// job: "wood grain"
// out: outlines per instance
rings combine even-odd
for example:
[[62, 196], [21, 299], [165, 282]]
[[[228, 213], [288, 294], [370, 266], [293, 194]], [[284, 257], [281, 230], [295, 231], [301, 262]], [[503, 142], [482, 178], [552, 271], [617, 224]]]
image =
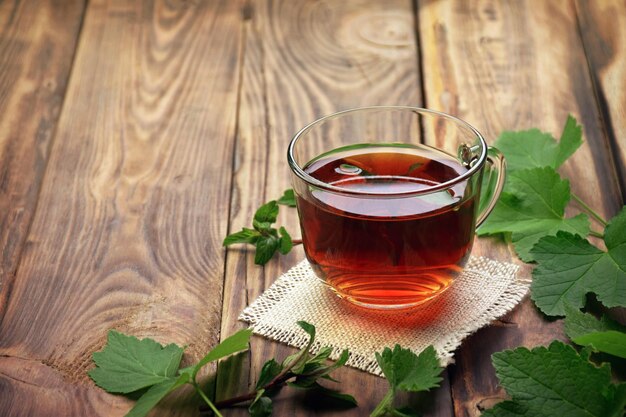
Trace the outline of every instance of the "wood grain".
[[[419, 33], [421, 38], [425, 98], [427, 107], [452, 113], [474, 124], [492, 143], [501, 131], [539, 127], [558, 136], [569, 112], [584, 124], [585, 143], [560, 171], [571, 179], [573, 191], [608, 217], [615, 214], [621, 205], [618, 186], [607, 140], [593, 96], [593, 90], [577, 28], [575, 9], [570, 2], [521, 1], [517, 2], [477, 1], [464, 2], [424, 0], [418, 2]], [[522, 305], [491, 327], [481, 330], [465, 342], [457, 353], [457, 364], [450, 369], [455, 416], [475, 416], [503, 397], [490, 362], [492, 352], [521, 345], [534, 346], [562, 336], [561, 323], [544, 321], [530, 301], [526, 300]], [[502, 260], [515, 259], [501, 243], [480, 239], [473, 252]]]
[[61, 373], [40, 361], [13, 357], [0, 357], [0, 391], [3, 397], [0, 403], [3, 416], [75, 416], [108, 415], [122, 415], [130, 405], [132, 401], [121, 398], [113, 398], [97, 388], [77, 384], [64, 378]]
[[583, 1], [577, 0], [575, 4], [582, 37], [598, 104], [607, 135], [610, 141], [612, 153], [620, 180], [622, 201], [626, 203], [626, 4], [622, 1], [615, 0], [601, 1]]
[[[291, 137], [303, 126], [321, 116], [346, 108], [380, 104], [420, 105], [421, 99], [418, 67], [411, 2], [396, 0], [383, 4], [373, 1], [334, 2], [330, 1], [265, 1], [251, 2], [243, 11], [246, 41], [237, 140], [230, 228], [231, 232], [249, 225], [255, 209], [263, 202], [280, 197], [284, 189], [290, 187], [290, 175], [286, 160], [286, 148]], [[253, 252], [242, 248], [228, 249], [222, 329], [223, 338], [244, 325], [236, 321], [237, 315], [279, 276], [304, 257], [302, 248], [298, 248], [287, 256], [272, 260], [263, 268], [253, 264]], [[347, 411], [323, 410], [318, 399], [309, 399], [286, 388], [275, 400], [274, 415], [327, 415], [360, 416], [370, 412], [386, 392], [387, 384], [384, 380], [353, 369], [343, 369], [336, 373], [344, 389], [357, 397], [360, 407]], [[282, 358], [293, 352], [291, 348], [254, 336], [250, 353], [234, 366], [219, 367], [218, 381], [240, 379], [240, 386], [222, 389], [218, 383], [217, 397], [222, 398], [250, 390], [255, 382], [263, 362], [273, 357]], [[426, 403], [427, 416], [452, 416], [447, 380], [443, 388], [437, 391], [437, 403]], [[299, 227], [295, 210], [282, 208], [278, 221], [299, 237]], [[246, 415], [245, 409], [235, 410], [228, 415]]]
[[84, 5], [82, 0], [59, 2], [43, 0], [39, 1], [9, 1], [0, 3], [0, 317], [2, 317], [12, 285], [19, 259], [35, 207], [50, 148], [51, 141], [59, 116], [82, 18]]
[[[198, 2], [163, 1], [122, 2], [103, 0], [89, 3], [71, 77], [36, 212], [0, 329], [0, 356], [41, 362], [20, 378], [33, 388], [20, 389], [15, 378], [2, 379], [23, 397], [0, 396], [0, 415], [20, 402], [29, 401], [35, 389], [41, 395], [55, 388], [67, 398], [66, 415], [79, 406], [82, 415], [121, 415], [128, 409], [129, 401], [97, 391], [96, 395], [72, 396], [70, 391], [94, 386], [85, 374], [91, 366], [91, 353], [102, 348], [107, 329], [113, 328], [142, 337], [188, 345], [187, 360], [197, 359], [219, 340], [224, 260], [221, 241], [226, 232], [230, 176], [235, 128], [241, 28], [237, 1]], [[165, 405], [156, 414], [173, 415], [193, 413], [194, 404], [170, 410]], [[3, 359], [3, 375], [16, 375], [21, 362]], [[55, 370], [65, 383], [49, 375], [47, 368]], [[99, 406], [101, 400], [116, 406]], [[13, 415], [29, 414], [29, 409]]]
[[[13, 1], [0, 4], [0, 416], [77, 415], [123, 416], [133, 402], [104, 393], [86, 377], [92, 351], [102, 348], [108, 328], [189, 346], [184, 361], [195, 360], [218, 341], [244, 326], [236, 316], [280, 275], [303, 258], [302, 247], [262, 268], [253, 264], [253, 252], [242, 248], [221, 249], [223, 236], [249, 224], [255, 208], [290, 186], [285, 154], [288, 141], [299, 128], [322, 115], [351, 107], [380, 104], [421, 105], [458, 115], [478, 127], [492, 143], [502, 130], [538, 127], [558, 135], [569, 112], [585, 124], [586, 143], [561, 171], [572, 180], [572, 189], [607, 217], [616, 213], [626, 199], [625, 15], [623, 1], [545, 1], [447, 0], [336, 1], [242, 0], [189, 1], [183, 0], [91, 0], [83, 17], [84, 1]], [[562, 336], [560, 322], [547, 323], [528, 300], [510, 314], [464, 341], [441, 389], [421, 400], [426, 417], [475, 416], [503, 397], [488, 359], [492, 352], [520, 345], [534, 346]], [[386, 381], [351, 368], [338, 371], [342, 389], [355, 395], [361, 406], [349, 411], [324, 410], [320, 400], [285, 390], [275, 400], [275, 415], [366, 415], [385, 394]], [[252, 389], [264, 360], [288, 356], [292, 348], [254, 336], [251, 350], [219, 366], [216, 395], [220, 398]], [[152, 415], [195, 415], [197, 404], [188, 390], [166, 399]], [[480, 240], [473, 252], [504, 260], [514, 257], [500, 241]], [[280, 223], [299, 236], [295, 210], [281, 207]], [[246, 416], [245, 408], [227, 411], [227, 416]]]

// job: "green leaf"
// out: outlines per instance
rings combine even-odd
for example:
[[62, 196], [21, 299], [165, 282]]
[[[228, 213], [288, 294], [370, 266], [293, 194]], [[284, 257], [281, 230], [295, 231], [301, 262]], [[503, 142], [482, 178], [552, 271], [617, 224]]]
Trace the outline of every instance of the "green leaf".
[[283, 254], [287, 253], [292, 249], [293, 245], [291, 237], [284, 227], [280, 227], [280, 233], [271, 225], [276, 221], [279, 211], [279, 204], [291, 205], [291, 200], [295, 205], [295, 196], [292, 189], [287, 189], [279, 201], [272, 200], [258, 208], [252, 221], [254, 229], [244, 228], [240, 231], [227, 236], [223, 241], [223, 245], [226, 246], [236, 243], [246, 243], [256, 245], [255, 260], [255, 264], [260, 265], [266, 264], [274, 255], [278, 251]]
[[316, 335], [316, 331], [315, 326], [305, 321], [297, 321], [296, 324], [300, 327], [310, 336], [309, 342], [306, 348], [310, 348]]
[[272, 401], [269, 397], [263, 395], [264, 393], [263, 389], [257, 391], [256, 397], [250, 405], [248, 410], [251, 416], [252, 417], [267, 417], [272, 415], [273, 406]]
[[274, 255], [279, 248], [281, 239], [275, 237], [270, 235], [271, 236], [264, 236], [259, 239], [256, 244], [255, 264], [259, 265], [263, 265], [267, 263]]
[[178, 374], [179, 374], [179, 378], [183, 378], [190, 382], [192, 381], [195, 370], [195, 365], [192, 365], [187, 367], [179, 369]]
[[269, 359], [271, 360], [266, 361], [261, 370], [259, 377], [257, 381], [256, 388], [258, 390], [262, 388], [276, 378], [280, 373], [283, 369], [282, 365], [277, 362], [273, 359]]
[[564, 231], [585, 236], [589, 233], [589, 220], [587, 214], [580, 214], [571, 218], [564, 218], [565, 208], [571, 197], [569, 182], [562, 179], [552, 168], [546, 167], [518, 171], [510, 174], [507, 188], [510, 192], [502, 194], [494, 210], [484, 224], [479, 228], [478, 233], [482, 235], [495, 233], [512, 232], [512, 241], [518, 255], [522, 260], [529, 262], [534, 260], [531, 252], [532, 248], [541, 237], [555, 235], [559, 231]]
[[320, 378], [337, 383], [341, 382], [340, 381], [334, 378], [329, 375], [324, 375]]
[[501, 133], [494, 146], [504, 154], [507, 162], [507, 169], [511, 172], [515, 170], [525, 169], [535, 167], [543, 167], [548, 166], [556, 168], [556, 161], [558, 152], [556, 148], [556, 141], [550, 133], [544, 133], [537, 129], [531, 129], [522, 131], [505, 131]]
[[183, 354], [183, 349], [175, 344], [170, 344], [164, 347], [152, 339], [147, 338], [140, 340], [133, 336], [128, 336], [113, 330], [109, 330], [107, 343], [102, 351], [93, 353], [93, 359], [97, 367], [90, 371], [89, 375], [99, 387], [113, 393], [130, 393], [157, 384], [164, 383], [175, 377], [178, 368]]
[[281, 205], [285, 205], [291, 207], [296, 207], [296, 203], [295, 194], [293, 189], [286, 189], [283, 194], [277, 201], [277, 203]]
[[607, 353], [622, 358], [626, 359], [626, 333], [618, 331], [606, 331], [602, 332], [595, 332], [580, 336], [574, 339], [572, 339], [575, 344], [586, 346], [592, 346], [596, 351]]
[[616, 259], [619, 259], [620, 264], [623, 265], [626, 261], [626, 237], [626, 206], [624, 206], [618, 214], [610, 220], [605, 230], [605, 235], [604, 240], [606, 245], [609, 250], [613, 250]]
[[582, 126], [578, 124], [576, 120], [572, 115], [568, 115], [568, 117], [559, 141], [556, 159], [556, 167], [560, 166], [583, 144], [582, 135]]
[[[325, 348], [321, 348], [317, 354], [308, 360], [309, 365], [310, 364], [315, 363], [321, 364], [329, 358], [332, 352], [333, 348], [331, 347], [323, 347]], [[342, 355], [343, 357], [343, 353], [342, 351]]]
[[502, 194], [494, 210], [478, 231], [480, 235], [507, 232], [512, 232], [516, 235], [513, 239], [520, 247], [521, 254], [527, 254], [529, 248], [543, 236], [556, 234], [560, 230], [587, 235], [589, 223], [586, 215], [581, 215], [568, 219], [564, 218], [565, 208], [571, 198], [569, 182], [562, 179], [553, 168], [545, 167], [518, 171], [509, 175], [507, 187], [508, 192]]
[[609, 397], [611, 401], [611, 405], [610, 409], [607, 414], [608, 416], [615, 417], [624, 417], [624, 410], [626, 407], [626, 383], [619, 383], [621, 384], [611, 386], [609, 392]]
[[626, 327], [622, 326], [618, 323], [605, 316], [600, 320], [590, 314], [582, 312], [578, 309], [566, 304], [564, 310], [566, 315], [565, 322], [565, 329], [567, 336], [572, 339], [594, 332], [600, 332], [612, 330], [626, 332]]
[[560, 222], [555, 222], [554, 226], [546, 230], [540, 226], [534, 227], [522, 232], [514, 232], [511, 236], [511, 240], [514, 246], [516, 252], [520, 259], [525, 262], [533, 262], [534, 260], [531, 254], [531, 250], [541, 237], [546, 236], [554, 236], [560, 230], [566, 231], [583, 236], [589, 235], [590, 225], [589, 217], [585, 214], [579, 214], [573, 217], [564, 219]]
[[338, 359], [331, 365], [327, 367], [326, 367], [325, 371], [319, 374], [322, 376], [324, 376], [333, 371], [345, 365], [347, 362], [349, 358], [349, 351], [348, 349], [344, 349], [341, 353]]
[[143, 417], [163, 399], [168, 394], [184, 384], [188, 382], [188, 375], [184, 374], [178, 378], [171, 378], [158, 384], [152, 386], [139, 398], [133, 407], [124, 417]]
[[503, 193], [493, 212], [480, 230], [481, 234], [520, 231], [525, 231], [529, 226], [523, 222], [533, 222], [538, 218], [558, 219], [563, 216], [565, 207], [571, 198], [569, 182], [560, 178], [559, 174], [552, 168], [545, 167], [523, 170], [510, 174], [507, 180], [507, 192]]
[[259, 232], [253, 229], [243, 228], [241, 231], [231, 234], [226, 237], [223, 242], [223, 246], [227, 246], [238, 243], [242, 243], [255, 244], [261, 236]]
[[276, 221], [279, 211], [279, 207], [276, 201], [272, 200], [258, 208], [254, 215], [253, 222], [253, 227], [260, 233], [265, 236], [269, 233], [274, 234], [272, 235], [277, 236], [275, 229], [271, 225]]
[[536, 129], [514, 132], [503, 132], [495, 143], [496, 147], [505, 155], [509, 172], [536, 167], [551, 167], [556, 169], [562, 165], [566, 159], [574, 153], [582, 143], [582, 130], [573, 117], [569, 115], [561, 137], [561, 141], [557, 142], [551, 134], [542, 132]]
[[249, 341], [252, 333], [252, 329], [242, 329], [224, 340], [216, 346], [203, 358], [193, 367], [193, 371], [190, 378], [195, 381], [197, 374], [201, 368], [210, 362], [215, 361], [235, 353], [248, 349]]
[[284, 227], [280, 227], [279, 232], [281, 236], [280, 241], [279, 248], [279, 252], [284, 255], [288, 253], [292, 248], [293, 247], [293, 243], [291, 237]]
[[301, 371], [295, 373], [299, 374], [293, 384], [302, 388], [314, 386], [319, 378], [329, 379], [335, 382], [339, 382], [328, 376], [329, 374], [335, 370], [345, 365], [349, 357], [349, 352], [347, 349], [343, 350], [337, 361], [329, 365], [324, 365], [322, 358], [327, 356], [325, 352], [332, 348], [325, 348], [322, 355], [318, 355], [306, 361]]
[[393, 350], [386, 348], [383, 350], [382, 354], [376, 353], [376, 359], [390, 385], [394, 390], [399, 389], [411, 392], [426, 391], [439, 386], [439, 383], [442, 379], [440, 375], [443, 369], [440, 365], [433, 345], [428, 347], [418, 355], [414, 354], [410, 349], [405, 349], [396, 344]]
[[317, 384], [312, 387], [318, 394], [332, 399], [339, 404], [336, 404], [340, 406], [345, 406], [354, 407], [358, 405], [357, 401], [352, 395], [346, 394], [336, 390], [330, 389], [321, 385]]
[[253, 226], [256, 231], [262, 236], [265, 235], [272, 230], [276, 230], [271, 227], [272, 223], [268, 222], [261, 222], [254, 219], [253, 222]]
[[487, 416], [519, 416], [548, 417], [558, 416], [579, 417], [604, 417], [615, 416], [609, 413], [617, 400], [610, 395], [611, 390], [616, 388], [611, 383], [611, 375], [610, 366], [606, 364], [598, 367], [579, 356], [572, 347], [555, 340], [549, 347], [538, 347], [531, 350], [523, 348], [495, 353], [492, 357], [496, 373], [501, 383], [516, 405], [509, 403], [496, 407], [498, 411], [486, 413]]
[[255, 213], [254, 218], [255, 221], [261, 223], [274, 223], [276, 220], [279, 212], [279, 208], [277, 202], [273, 200], [259, 207]]
[[564, 302], [576, 308], [581, 308], [584, 304], [585, 295], [590, 292], [595, 293], [599, 301], [608, 307], [626, 306], [626, 232], [626, 207], [618, 215], [611, 220], [605, 230], [605, 242], [608, 252], [602, 251], [580, 237], [564, 232], [558, 232], [556, 236], [542, 237], [530, 252], [538, 264], [533, 273], [532, 292], [531, 296], [537, 306], [547, 315], [564, 315]]
[[564, 210], [571, 198], [569, 182], [561, 179], [555, 170], [582, 145], [582, 128], [571, 114], [567, 119], [559, 143], [549, 134], [543, 133], [536, 129], [516, 132], [504, 132], [495, 144], [506, 155], [508, 179], [503, 192], [494, 210], [485, 222], [478, 230], [479, 235], [503, 233], [512, 233], [511, 240], [518, 256], [525, 262], [534, 262], [531, 250], [542, 236], [554, 236], [559, 231], [565, 231], [585, 237], [589, 232], [589, 217], [584, 213], [571, 218], [564, 218]]
[[440, 375], [443, 369], [440, 365], [434, 348], [432, 345], [428, 347], [418, 355], [407, 349], [402, 348], [400, 345], [396, 344], [393, 350], [389, 348], [385, 348], [382, 353], [375, 353], [376, 360], [388, 382], [391, 387], [385, 396], [370, 415], [372, 417], [384, 416], [387, 413], [393, 413], [393, 399], [397, 390], [401, 390], [410, 392], [427, 391], [438, 386], [442, 379]]
[[317, 395], [324, 396], [334, 401], [336, 406], [343, 407], [345, 406], [352, 407], [359, 405], [354, 397], [348, 394], [342, 393], [339, 391], [328, 388], [321, 385], [316, 382], [310, 385], [304, 386], [295, 382], [288, 382], [287, 384], [291, 387], [298, 389], [312, 391]]
[[284, 368], [290, 368], [294, 374], [298, 374], [302, 373], [307, 362], [309, 357], [309, 351], [314, 341], [316, 333], [315, 327], [309, 323], [305, 321], [298, 321], [297, 323], [310, 337], [308, 342], [306, 346], [302, 350], [290, 355], [284, 360], [282, 364]]
[[626, 328], [613, 321], [606, 317], [601, 320], [596, 319], [593, 315], [582, 312], [567, 305], [565, 309], [566, 314], [565, 325], [566, 334], [571, 338], [574, 343], [583, 346], [590, 346], [596, 351], [607, 353], [622, 358], [626, 358]]

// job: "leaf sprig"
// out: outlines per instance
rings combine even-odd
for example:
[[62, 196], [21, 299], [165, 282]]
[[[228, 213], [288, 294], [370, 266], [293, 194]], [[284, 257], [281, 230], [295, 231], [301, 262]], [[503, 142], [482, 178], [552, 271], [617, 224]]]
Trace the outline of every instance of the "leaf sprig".
[[[594, 293], [606, 307], [626, 306], [626, 207], [616, 216], [607, 222], [579, 197], [571, 192], [568, 180], [562, 178], [556, 170], [582, 145], [582, 127], [569, 115], [558, 143], [550, 134], [534, 129], [517, 132], [504, 132], [494, 144], [505, 154], [508, 166], [509, 179], [494, 211], [478, 231], [479, 235], [504, 234], [510, 238], [519, 257], [524, 261], [538, 263], [533, 272], [532, 298], [539, 309], [547, 315], [560, 316], [565, 315], [564, 304], [568, 303], [579, 308], [583, 307], [586, 293]], [[583, 212], [573, 217], [565, 217], [565, 208], [574, 199]], [[604, 240], [608, 252], [598, 248], [585, 238], [590, 234]], [[603, 228], [602, 232], [590, 230], [590, 216]]]
[[[283, 387], [288, 386], [301, 390], [314, 391], [317, 395], [332, 399], [334, 404], [343, 408], [358, 406], [354, 397], [320, 384], [320, 379], [338, 383], [330, 374], [345, 365], [349, 357], [348, 349], [341, 352], [337, 361], [328, 363], [328, 359], [334, 350], [330, 347], [321, 348], [314, 356], [309, 352], [315, 340], [316, 328], [303, 320], [296, 323], [309, 335], [307, 346], [279, 362], [274, 359], [267, 360], [262, 367], [254, 391], [219, 401], [212, 401], [201, 388], [197, 380], [198, 373], [206, 365], [241, 351], [247, 350], [251, 333], [249, 329], [239, 331], [216, 346], [196, 364], [183, 368], [179, 367], [185, 349], [172, 343], [164, 346], [149, 338], [139, 340], [133, 336], [128, 336], [113, 330], [109, 331], [107, 343], [102, 351], [92, 354], [96, 366], [88, 374], [98, 386], [111, 393], [122, 394], [131, 394], [144, 391], [126, 417], [143, 417], [168, 394], [186, 384], [192, 385], [205, 404], [199, 408], [201, 412], [211, 411], [218, 417], [222, 416], [219, 410], [243, 403], [249, 403], [248, 411], [252, 417], [267, 417], [272, 415], [273, 406], [271, 397], [277, 394]], [[399, 390], [410, 392], [424, 391], [438, 386], [442, 370], [433, 347], [429, 347], [418, 355], [397, 345], [393, 350], [386, 348], [375, 357], [390, 385], [390, 390], [379, 405], [372, 413], [372, 417], [388, 415], [409, 416], [416, 415], [408, 408], [396, 409], [392, 406], [395, 393]]]
[[588, 347], [595, 351], [609, 354], [626, 360], [626, 327], [619, 324], [604, 314], [600, 321], [591, 314], [582, 312], [577, 308], [566, 306], [565, 331], [567, 335], [575, 344]]
[[245, 402], [250, 402], [249, 411], [252, 417], [270, 416], [272, 411], [271, 397], [286, 385], [300, 389], [313, 390], [340, 403], [350, 406], [357, 406], [356, 400], [350, 395], [326, 387], [318, 383], [320, 379], [337, 382], [330, 374], [345, 364], [349, 357], [349, 350], [342, 351], [338, 360], [328, 365], [327, 361], [333, 348], [323, 348], [315, 355], [311, 355], [309, 351], [315, 339], [315, 327], [307, 322], [301, 321], [297, 323], [309, 336], [309, 342], [305, 348], [286, 358], [281, 362], [271, 359], [264, 364], [253, 392], [216, 402], [212, 401], [201, 388], [197, 380], [198, 372], [207, 364], [248, 349], [251, 330], [242, 330], [229, 337], [215, 347], [196, 364], [185, 368], [179, 368], [184, 349], [174, 344], [163, 346], [149, 338], [140, 340], [133, 336], [128, 336], [113, 330], [109, 331], [107, 343], [102, 351], [93, 353], [93, 357], [96, 367], [90, 371], [89, 375], [98, 386], [111, 393], [128, 394], [146, 390], [126, 416], [131, 417], [143, 417], [168, 394], [186, 384], [191, 385], [206, 404], [200, 411], [212, 410], [217, 417], [221, 416], [219, 409], [226, 408]]
[[440, 375], [443, 370], [432, 345], [427, 348], [418, 355], [396, 344], [393, 350], [389, 348], [385, 348], [382, 353], [376, 353], [376, 359], [390, 385], [388, 392], [369, 417], [378, 417], [388, 415], [401, 417], [417, 415], [415, 410], [406, 407], [399, 409], [393, 406], [394, 398], [398, 390], [409, 392], [427, 391], [438, 386], [442, 379]]
[[336, 382], [329, 374], [344, 365], [349, 357], [349, 350], [343, 350], [336, 362], [328, 364], [326, 363], [333, 350], [330, 346], [323, 348], [315, 355], [311, 355], [309, 351], [315, 339], [316, 331], [314, 326], [304, 321], [296, 322], [309, 336], [309, 341], [303, 349], [287, 357], [281, 363], [272, 358], [263, 364], [254, 391], [237, 397], [216, 402], [217, 408], [225, 408], [243, 402], [252, 401], [248, 409], [252, 417], [259, 417], [270, 416], [272, 411], [272, 404], [271, 397], [278, 393], [280, 389], [286, 386], [307, 390], [312, 390], [321, 395], [332, 398], [343, 405], [356, 407], [357, 403], [353, 396], [326, 387], [321, 385], [318, 380], [323, 379]]
[[559, 142], [549, 134], [535, 129], [513, 132], [503, 132], [494, 145], [505, 155], [507, 163], [507, 182], [494, 210], [485, 222], [478, 230], [479, 235], [497, 234], [502, 233], [509, 234], [518, 256], [527, 263], [533, 261], [530, 251], [535, 243], [543, 236], [554, 236], [559, 231], [565, 231], [585, 236], [589, 234], [589, 217], [583, 213], [571, 218], [564, 218], [565, 209], [572, 198], [569, 181], [560, 177], [556, 170], [574, 153], [582, 143], [582, 129], [573, 117], [569, 115]]
[[97, 367], [89, 371], [89, 375], [98, 386], [112, 393], [130, 394], [143, 389], [147, 389], [125, 417], [143, 417], [169, 393], [186, 384], [190, 384], [215, 412], [217, 416], [221, 415], [200, 388], [196, 379], [199, 370], [208, 363], [247, 349], [251, 330], [244, 329], [229, 337], [213, 349], [195, 365], [179, 369], [184, 349], [174, 344], [163, 346], [149, 338], [140, 340], [133, 336], [128, 336], [113, 330], [109, 331], [107, 343], [102, 351], [93, 353], [93, 359]]
[[278, 230], [271, 225], [276, 222], [279, 211], [279, 205], [285, 205], [291, 207], [295, 207], [295, 197], [293, 189], [287, 189], [278, 200], [272, 200], [259, 207], [255, 213], [252, 224], [254, 225], [252, 229], [243, 227], [241, 231], [230, 234], [223, 240], [223, 246], [228, 246], [239, 243], [250, 244], [256, 247], [255, 260], [255, 264], [260, 265], [266, 264], [274, 255], [277, 251], [283, 254], [287, 254], [292, 248], [294, 244], [290, 235], [285, 228], [281, 226]]

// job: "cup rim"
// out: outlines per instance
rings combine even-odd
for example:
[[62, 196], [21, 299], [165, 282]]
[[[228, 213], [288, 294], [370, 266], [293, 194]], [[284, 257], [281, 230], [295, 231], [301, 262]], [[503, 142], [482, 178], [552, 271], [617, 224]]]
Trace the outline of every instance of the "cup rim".
[[[413, 106], [366, 106], [339, 111], [319, 118], [304, 127], [294, 135], [289, 144], [287, 152], [288, 163], [291, 169], [296, 175], [307, 183], [316, 187], [339, 194], [361, 196], [384, 197], [403, 197], [429, 194], [435, 192], [448, 189], [457, 184], [471, 177], [483, 167], [487, 159], [488, 150], [488, 146], [484, 138], [480, 132], [470, 124], [459, 118], [439, 111]], [[479, 140], [481, 147], [481, 153], [477, 162], [466, 172], [461, 175], [443, 183], [431, 186], [418, 190], [405, 191], [389, 193], [381, 193], [353, 190], [337, 187], [319, 180], [305, 172], [295, 160], [293, 154], [296, 143], [310, 130], [314, 127], [328, 120], [352, 113], [375, 110], [403, 110], [428, 114], [441, 117], [458, 124], [468, 129], [474, 133]]]

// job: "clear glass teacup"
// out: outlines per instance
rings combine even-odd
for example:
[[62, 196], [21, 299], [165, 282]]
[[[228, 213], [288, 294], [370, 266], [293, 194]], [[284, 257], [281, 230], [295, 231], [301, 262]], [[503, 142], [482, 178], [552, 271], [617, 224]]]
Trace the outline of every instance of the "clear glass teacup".
[[[300, 130], [289, 144], [288, 157], [297, 203], [305, 253], [315, 273], [341, 297], [353, 303], [370, 308], [391, 309], [413, 307], [435, 298], [449, 287], [465, 266], [472, 248], [476, 226], [481, 224], [492, 210], [504, 184], [504, 159], [496, 149], [488, 147], [482, 135], [466, 122], [447, 114], [415, 107], [386, 106], [352, 109], [321, 118]], [[494, 184], [489, 195], [481, 202], [481, 187], [487, 166]]]

